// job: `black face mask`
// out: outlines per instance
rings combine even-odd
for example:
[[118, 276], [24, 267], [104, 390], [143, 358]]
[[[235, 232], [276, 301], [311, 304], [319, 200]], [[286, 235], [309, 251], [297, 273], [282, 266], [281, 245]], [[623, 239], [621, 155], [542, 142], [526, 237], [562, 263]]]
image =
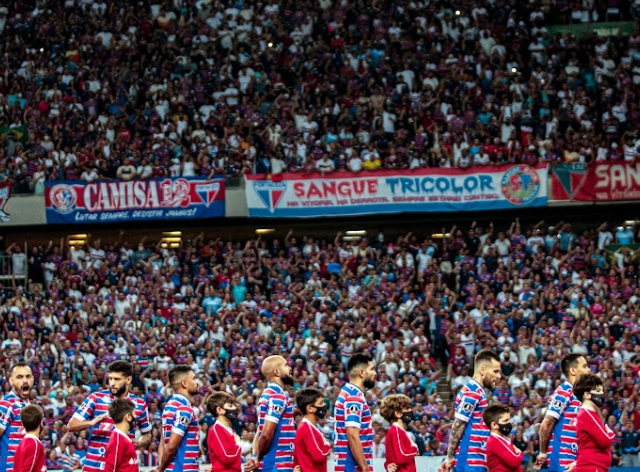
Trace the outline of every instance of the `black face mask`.
[[231, 421], [235, 420], [238, 416], [238, 410], [236, 409], [225, 409], [225, 413], [224, 416]]
[[136, 425], [136, 421], [134, 416], [133, 418], [129, 423], [130, 432], [131, 432], [135, 431]]
[[319, 419], [324, 419], [327, 413], [327, 407], [325, 406], [317, 408], [316, 409], [315, 416]]
[[605, 402], [605, 394], [601, 394], [591, 393], [591, 400], [598, 408], [602, 408]]
[[502, 435], [507, 436], [509, 436], [513, 428], [511, 423], [507, 423], [498, 423], [499, 431]]
[[401, 418], [404, 424], [407, 425], [412, 421], [413, 421], [413, 414], [410, 412], [404, 412]]

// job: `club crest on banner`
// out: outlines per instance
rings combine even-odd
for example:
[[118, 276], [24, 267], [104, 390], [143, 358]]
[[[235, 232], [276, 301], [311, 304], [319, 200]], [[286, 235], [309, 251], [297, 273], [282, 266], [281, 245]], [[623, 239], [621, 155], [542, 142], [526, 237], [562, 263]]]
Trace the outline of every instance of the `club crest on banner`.
[[286, 182], [259, 181], [255, 183], [255, 190], [262, 201], [272, 214], [274, 212], [282, 198], [287, 188]]

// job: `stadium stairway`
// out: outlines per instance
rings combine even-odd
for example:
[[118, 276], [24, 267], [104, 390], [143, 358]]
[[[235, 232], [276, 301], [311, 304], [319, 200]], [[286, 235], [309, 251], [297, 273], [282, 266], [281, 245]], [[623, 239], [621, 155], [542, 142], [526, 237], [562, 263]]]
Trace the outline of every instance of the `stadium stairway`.
[[442, 373], [439, 377], [436, 382], [438, 394], [440, 398], [442, 398], [447, 405], [450, 404], [451, 396], [451, 385], [450, 381], [447, 377], [447, 369], [445, 365], [444, 368], [439, 360], [436, 363], [436, 370], [442, 369]]

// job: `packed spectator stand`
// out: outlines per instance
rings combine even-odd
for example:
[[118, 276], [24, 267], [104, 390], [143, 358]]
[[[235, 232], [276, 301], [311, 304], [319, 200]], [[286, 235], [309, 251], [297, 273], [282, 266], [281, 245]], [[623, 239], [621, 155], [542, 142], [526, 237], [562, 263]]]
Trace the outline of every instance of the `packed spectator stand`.
[[[247, 2], [177, 0], [163, 3], [77, 0], [39, 2], [28, 0], [0, 6], [0, 130], [6, 141], [0, 148], [0, 180], [12, 182], [16, 193], [44, 193], [44, 181], [148, 178], [179, 175], [236, 178], [246, 173], [320, 172], [481, 166], [504, 163], [635, 161], [640, 146], [637, 86], [640, 81], [639, 32], [628, 37], [550, 36], [547, 27], [555, 14], [573, 22], [637, 17], [637, 2], [579, 2], [547, 1], [445, 2], [375, 1], [358, 5], [330, 0]], [[613, 463], [638, 466], [639, 434], [638, 263], [634, 251], [608, 253], [608, 244], [634, 244], [639, 228], [601, 225], [576, 234], [569, 223], [495, 228], [487, 221], [435, 234], [374, 235], [356, 242], [326, 241], [290, 233], [282, 240], [221, 241], [202, 233], [176, 250], [155, 243], [89, 240], [86, 246], [52, 243], [46, 248], [0, 242], [16, 278], [5, 280], [2, 292], [2, 368], [22, 359], [30, 364], [37, 381], [32, 396], [46, 409], [48, 468], [76, 469], [87, 447], [86, 432], [71, 435], [64, 427], [84, 398], [103, 386], [106, 366], [117, 358], [135, 363], [134, 392], [146, 398], [154, 424], [152, 445], [141, 453], [141, 465], [156, 466], [160, 414], [170, 393], [164, 376], [173, 365], [192, 364], [202, 383], [202, 397], [212, 388], [230, 391], [242, 401], [242, 414], [234, 425], [250, 457], [256, 418], [256, 399], [264, 384], [259, 367], [266, 354], [283, 354], [292, 365], [297, 386], [318, 386], [333, 402], [346, 378], [345, 364], [355, 351], [371, 351], [379, 365], [378, 384], [367, 396], [376, 419], [375, 456], [383, 458], [386, 423], [378, 411], [379, 400], [391, 392], [406, 393], [414, 402], [412, 433], [422, 456], [446, 453], [453, 395], [472, 372], [471, 357], [485, 345], [500, 351], [506, 380], [493, 392], [493, 399], [511, 406], [515, 417], [514, 443], [531, 458], [537, 450], [537, 429], [545, 411], [547, 397], [560, 380], [559, 359], [568, 352], [584, 353], [591, 367], [606, 378], [608, 423], [617, 433]], [[328, 438], [333, 434], [331, 409], [321, 425]], [[213, 420], [201, 408], [203, 432]]]
[[[545, 411], [548, 396], [560, 380], [559, 359], [568, 352], [584, 353], [592, 369], [606, 378], [608, 422], [618, 435], [615, 460], [630, 466], [637, 459], [638, 389], [638, 264], [633, 252], [607, 254], [610, 243], [633, 244], [639, 227], [609, 228], [606, 223], [576, 235], [569, 223], [521, 227], [518, 219], [508, 228], [481, 227], [453, 228], [442, 238], [410, 234], [390, 237], [381, 233], [349, 244], [339, 233], [333, 242], [289, 233], [282, 239], [237, 242], [214, 240], [201, 233], [178, 249], [167, 249], [156, 243], [89, 240], [86, 247], [34, 246], [27, 255], [15, 245], [6, 249], [16, 266], [28, 270], [29, 287], [5, 286], [2, 292], [2, 360], [5, 371], [14, 361], [27, 360], [37, 380], [31, 396], [46, 409], [46, 441], [52, 468], [70, 463], [86, 449], [86, 433], [68, 434], [64, 425], [89, 393], [103, 387], [106, 365], [119, 358], [134, 363], [133, 392], [146, 398], [154, 425], [152, 446], [141, 454], [141, 465], [155, 465], [161, 407], [171, 393], [164, 376], [173, 365], [192, 365], [202, 384], [202, 397], [212, 389], [222, 389], [239, 397], [243, 412], [234, 424], [250, 456], [255, 423], [256, 399], [264, 385], [259, 369], [261, 360], [271, 353], [281, 354], [292, 364], [296, 386], [319, 386], [328, 397], [330, 414], [337, 394], [346, 379], [345, 364], [354, 352], [370, 352], [378, 363], [378, 382], [367, 395], [375, 420], [374, 455], [383, 457], [386, 422], [377, 411], [380, 400], [390, 392], [406, 393], [414, 402], [414, 420], [411, 430], [423, 456], [444, 454], [452, 415], [451, 396], [468, 380], [471, 358], [480, 348], [491, 347], [500, 353], [505, 380], [493, 391], [493, 399], [512, 407], [515, 420], [514, 440], [527, 452], [527, 462], [536, 450], [536, 431]], [[331, 414], [321, 424], [325, 435], [333, 435]], [[212, 421], [201, 408], [204, 431]], [[5, 392], [11, 388], [2, 376]]]
[[564, 0], [519, 2], [507, 0], [492, 2], [403, 1], [359, 3], [356, 9], [346, 0], [245, 2], [176, 0], [156, 3], [88, 0], [45, 1], [27, 0], [0, 7], [0, 35], [4, 46], [0, 64], [0, 126], [8, 144], [0, 149], [0, 176], [14, 183], [14, 191], [43, 193], [45, 181], [149, 178], [168, 175], [237, 177], [246, 173], [321, 172], [433, 167], [470, 167], [512, 162], [600, 161], [635, 160], [640, 142], [636, 133], [640, 118], [636, 89], [640, 79], [639, 34], [601, 38], [596, 36], [550, 35], [547, 27], [552, 20], [579, 22], [637, 18], [637, 3], [623, 0], [570, 2]]

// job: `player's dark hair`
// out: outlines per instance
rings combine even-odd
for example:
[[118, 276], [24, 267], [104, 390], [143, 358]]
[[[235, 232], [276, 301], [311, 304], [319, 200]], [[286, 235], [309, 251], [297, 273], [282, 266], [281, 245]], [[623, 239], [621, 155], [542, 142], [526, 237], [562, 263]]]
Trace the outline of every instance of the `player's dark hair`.
[[111, 363], [108, 367], [108, 373], [120, 373], [124, 375], [124, 377], [129, 377], [133, 376], [133, 368], [132, 364], [126, 361], [121, 360]]
[[484, 410], [483, 415], [483, 420], [486, 426], [490, 429], [492, 423], [499, 423], [499, 418], [506, 413], [509, 414], [510, 412], [509, 407], [502, 405], [491, 405]]
[[217, 408], [219, 407], [223, 409], [226, 403], [237, 404], [233, 397], [229, 394], [225, 392], [219, 391], [213, 391], [208, 397], [206, 401], [206, 405], [207, 411], [215, 417], [218, 417]]
[[10, 371], [10, 376], [13, 376], [14, 371], [18, 368], [30, 368], [29, 364], [28, 364], [25, 362], [18, 362], [14, 364], [13, 364]]
[[347, 368], [348, 372], [350, 373], [359, 368], [367, 368], [368, 364], [374, 362], [371, 356], [363, 353], [359, 353], [352, 356], [348, 363]]
[[324, 398], [323, 394], [319, 390], [312, 388], [306, 388], [297, 392], [295, 397], [297, 406], [303, 414], [307, 414], [306, 408], [311, 405], [312, 406], [314, 405], [318, 398]]
[[135, 410], [135, 405], [130, 400], [125, 398], [123, 399], [118, 398], [118, 399], [113, 400], [109, 407], [109, 415], [115, 424], [121, 423], [124, 419], [127, 414], [133, 414]]
[[27, 405], [21, 410], [20, 415], [21, 421], [24, 428], [27, 432], [35, 431], [39, 428], [43, 421], [44, 415], [43, 409], [40, 406], [36, 405]]
[[497, 353], [488, 349], [484, 349], [477, 353], [474, 360], [474, 364], [476, 367], [480, 363], [495, 361], [500, 363], [500, 359]]
[[598, 376], [590, 373], [580, 376], [573, 387], [573, 392], [576, 397], [582, 402], [586, 392], [590, 392], [596, 389], [601, 386], [605, 386], [603, 380]]
[[561, 364], [561, 369], [564, 375], [568, 376], [571, 368], [578, 368], [578, 360], [584, 356], [582, 354], [572, 353], [567, 355], [562, 359]]
[[171, 369], [168, 374], [168, 378], [170, 386], [175, 390], [175, 386], [179, 383], [182, 377], [193, 370], [190, 366], [186, 365], [178, 365]]

